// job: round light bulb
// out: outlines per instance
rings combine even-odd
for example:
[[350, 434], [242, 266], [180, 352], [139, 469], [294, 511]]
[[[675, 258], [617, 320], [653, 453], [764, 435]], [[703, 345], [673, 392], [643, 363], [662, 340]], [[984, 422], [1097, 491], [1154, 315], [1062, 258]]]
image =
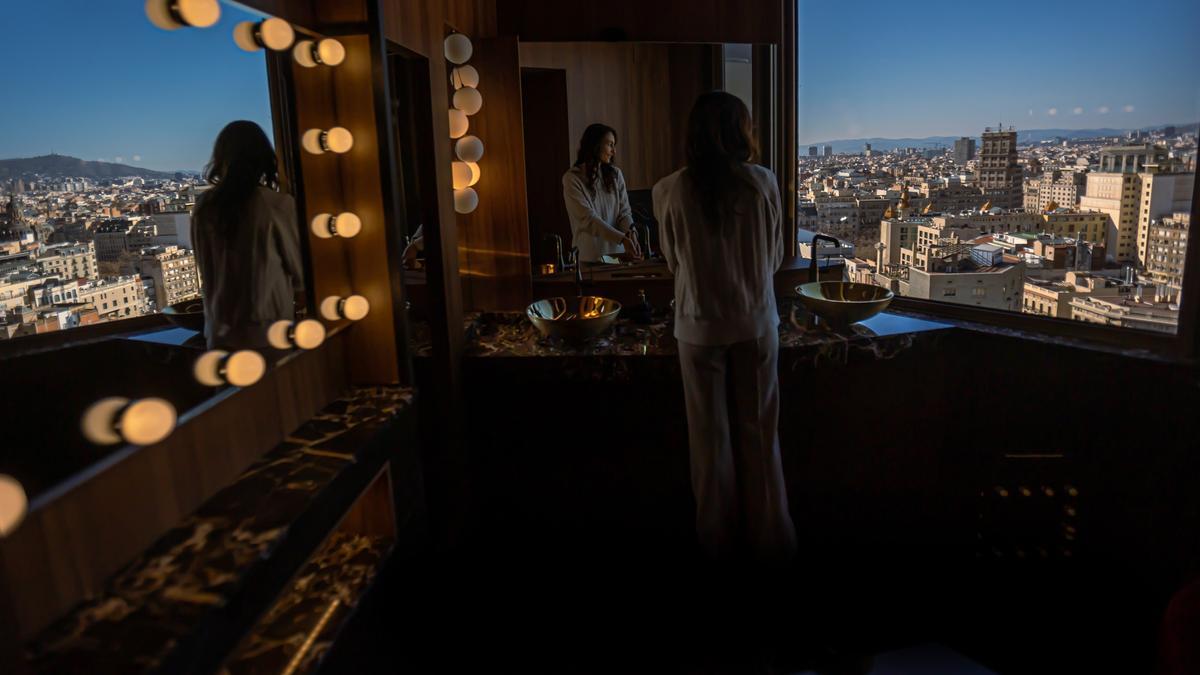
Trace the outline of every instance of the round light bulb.
[[315, 68], [318, 64], [314, 56], [316, 46], [311, 40], [300, 40], [295, 45], [292, 51], [293, 59], [301, 66], [307, 68]]
[[467, 187], [472, 187], [478, 183], [481, 177], [481, 170], [477, 162], [467, 162], [467, 164], [472, 170], [472, 177]]
[[342, 302], [341, 311], [342, 315], [347, 319], [351, 321], [358, 321], [364, 318], [369, 313], [370, 307], [369, 301], [363, 296], [359, 295], [351, 295]]
[[211, 350], [201, 355], [196, 361], [193, 367], [193, 375], [198, 382], [203, 385], [213, 387], [222, 386], [224, 382], [220, 375], [221, 362], [228, 356], [228, 352], [221, 350]]
[[114, 428], [115, 417], [120, 410], [129, 403], [129, 399], [122, 397], [107, 397], [96, 402], [86, 410], [81, 420], [81, 431], [87, 440], [97, 445], [110, 445], [120, 442], [121, 438]]
[[454, 191], [454, 207], [457, 213], [462, 214], [468, 214], [474, 211], [479, 203], [478, 195], [473, 188], [467, 187], [467, 188]]
[[236, 45], [241, 49], [248, 52], [253, 52], [258, 51], [261, 47], [255, 37], [256, 24], [253, 22], [246, 21], [237, 23], [233, 30], [233, 38]]
[[464, 65], [455, 68], [452, 72], [452, 83], [455, 89], [460, 89], [464, 87], [477, 88], [480, 80], [478, 71], [472, 66], [468, 65]]
[[0, 474], [0, 538], [6, 537], [18, 527], [25, 517], [27, 510], [27, 496], [20, 482], [11, 476], [4, 474]]
[[322, 317], [329, 321], [336, 321], [340, 319], [339, 306], [341, 299], [339, 296], [328, 296], [322, 300], [319, 310]]
[[311, 230], [315, 236], [324, 239], [332, 238], [335, 233], [330, 231], [330, 222], [332, 215], [328, 213], [319, 213], [311, 220]]
[[458, 190], [466, 188], [473, 184], [475, 177], [475, 170], [473, 166], [478, 166], [460, 161], [456, 161], [452, 163], [452, 173], [453, 189]]
[[144, 8], [147, 17], [153, 25], [164, 30], [175, 30], [184, 26], [176, 20], [169, 9], [169, 0], [146, 0]]
[[302, 147], [311, 154], [319, 155], [325, 153], [325, 148], [322, 142], [322, 137], [323, 131], [320, 129], [309, 129], [303, 135], [301, 141]]
[[451, 139], [456, 139], [460, 138], [466, 134], [469, 128], [469, 121], [466, 113], [460, 110], [451, 108], [449, 111], [449, 131]]
[[473, 135], [469, 135], [461, 138], [456, 142], [455, 149], [457, 157], [464, 162], [478, 162], [482, 157], [484, 153], [484, 147], [482, 141], [477, 137]]
[[266, 362], [262, 355], [253, 350], [240, 350], [228, 356], [224, 364], [224, 378], [231, 385], [244, 388], [253, 385], [262, 378], [266, 370]]
[[310, 350], [319, 346], [324, 341], [325, 335], [325, 328], [320, 322], [312, 319], [306, 319], [296, 324], [293, 328], [293, 340], [296, 347], [305, 350]]
[[353, 137], [350, 131], [342, 127], [333, 127], [326, 133], [324, 146], [330, 151], [341, 154], [349, 151], [353, 146]]
[[168, 401], [160, 398], [146, 398], [134, 402], [125, 408], [118, 421], [121, 436], [128, 442], [137, 445], [151, 445], [165, 439], [173, 430], [176, 420], [176, 411]]
[[461, 110], [468, 115], [473, 115], [479, 112], [483, 103], [481, 94], [477, 89], [464, 87], [456, 91], [453, 96], [453, 104], [457, 109]]
[[466, 63], [471, 58], [473, 51], [473, 47], [469, 39], [463, 33], [453, 33], [445, 38], [444, 43], [444, 55], [447, 60], [457, 65]]
[[258, 24], [258, 37], [263, 46], [274, 51], [282, 51], [288, 49], [293, 44], [295, 37], [294, 29], [286, 20], [276, 17], [269, 17]]
[[355, 214], [351, 212], [342, 212], [335, 217], [334, 222], [334, 228], [337, 235], [346, 238], [351, 238], [357, 235], [362, 229], [362, 223], [360, 218]]
[[338, 40], [331, 38], [326, 38], [321, 40], [317, 44], [317, 53], [321, 63], [331, 67], [339, 65], [345, 60], [346, 52], [344, 45]]
[[216, 24], [220, 17], [220, 6], [218, 0], [176, 0], [176, 11], [186, 24], [198, 28], [206, 28]]
[[292, 346], [289, 334], [294, 322], [287, 320], [278, 320], [269, 327], [267, 336], [268, 342], [272, 347], [278, 350], [289, 350]]

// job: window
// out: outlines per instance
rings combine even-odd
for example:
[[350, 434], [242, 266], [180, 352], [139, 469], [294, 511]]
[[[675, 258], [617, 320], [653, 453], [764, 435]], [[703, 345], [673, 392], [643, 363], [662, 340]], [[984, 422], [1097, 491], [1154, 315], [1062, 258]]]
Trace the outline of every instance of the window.
[[[1116, 26], [1153, 33], [1158, 20], [1149, 11], [1131, 16], [1119, 6], [1084, 0], [1066, 0], [1054, 9], [1073, 20], [1055, 24], [1055, 40], [1048, 42], [1035, 24], [1013, 24], [1001, 38], [1010, 57], [1004, 70], [990, 73], [986, 87], [979, 89], [978, 61], [962, 57], [962, 43], [937, 37], [961, 34], [961, 26], [989, 21], [986, 8], [970, 6], [964, 14], [927, 6], [901, 11], [893, 1], [869, 0], [851, 5], [797, 0], [797, 145], [833, 145], [836, 159], [798, 155], [797, 205], [820, 210], [834, 172], [852, 170], [866, 177], [851, 186], [836, 184], [840, 196], [858, 190], [860, 199], [890, 195], [890, 210], [898, 210], [901, 190], [927, 201], [901, 215], [886, 238], [865, 214], [851, 221], [850, 235], [858, 258], [874, 259], [876, 245], [884, 246], [883, 259], [900, 262], [874, 271], [873, 283], [898, 291], [896, 305], [1008, 322], [996, 312], [955, 311], [946, 304], [1061, 316], [1038, 324], [1048, 330], [1087, 333], [1079, 321], [1120, 325], [1137, 342], [1139, 325], [1173, 326], [1192, 320], [1187, 294], [1179, 260], [1160, 260], [1173, 234], [1157, 232], [1152, 224], [1178, 215], [1183, 230], [1190, 226], [1200, 113], [1200, 42], [1189, 41], [1169, 50], [1132, 52], [1099, 83], [1091, 65], [1077, 57], [1077, 45], [1094, 43]], [[913, 97], [888, 50], [846, 48], [863, 42], [862, 26], [889, 24], [905, 36], [905, 58], [912, 63], [937, 63], [942, 84]], [[1073, 318], [1068, 299], [1061, 306], [1021, 300], [1021, 290], [1030, 278], [1040, 286], [1067, 288], [1087, 302], [1089, 319]], [[1166, 0], [1166, 7], [1183, 22], [1200, 23], [1200, 3]], [[912, 283], [916, 271], [956, 278], [972, 292], [953, 293], [946, 283]], [[1023, 208], [1048, 202], [1051, 195], [1064, 211], [1052, 218]], [[972, 139], [975, 156], [969, 163], [955, 155], [957, 138]], [[1030, 75], [1046, 70], [1048, 62], [1062, 75], [1052, 81]], [[1054, 252], [1034, 257], [1039, 240]], [[1148, 318], [1130, 324], [1129, 314]]]

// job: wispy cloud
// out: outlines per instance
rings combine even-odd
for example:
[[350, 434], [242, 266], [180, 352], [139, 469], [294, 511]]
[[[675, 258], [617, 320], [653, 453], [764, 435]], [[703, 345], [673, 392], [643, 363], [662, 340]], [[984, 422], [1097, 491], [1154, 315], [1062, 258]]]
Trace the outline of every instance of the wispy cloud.
[[1110, 107], [1106, 105], [1105, 105], [1098, 107], [1097, 112], [1100, 114], [1108, 114], [1110, 111]]
[[1085, 108], [1081, 107], [1075, 107], [1072, 111], [1074, 115], [1079, 115], [1083, 114]]
[[132, 156], [132, 161], [136, 162], [140, 162], [141, 160], [141, 156], [136, 154]]
[[1126, 113], [1131, 113], [1135, 111], [1135, 107], [1132, 105], [1125, 105], [1122, 110]]
[[1050, 108], [1046, 113], [1051, 116], [1055, 116], [1059, 113], [1057, 108]]

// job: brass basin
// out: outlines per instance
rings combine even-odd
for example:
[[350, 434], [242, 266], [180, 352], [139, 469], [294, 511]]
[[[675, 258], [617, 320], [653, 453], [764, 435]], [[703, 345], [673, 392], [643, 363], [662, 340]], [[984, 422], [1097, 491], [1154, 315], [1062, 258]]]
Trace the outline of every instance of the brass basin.
[[614, 300], [595, 296], [571, 297], [570, 298], [556, 297], [536, 301], [527, 307], [526, 314], [534, 326], [543, 336], [577, 340], [595, 337], [610, 328], [621, 310], [621, 304]]
[[811, 312], [837, 326], [846, 326], [871, 318], [884, 310], [895, 296], [889, 289], [867, 284], [840, 281], [808, 282], [796, 287], [801, 303]]

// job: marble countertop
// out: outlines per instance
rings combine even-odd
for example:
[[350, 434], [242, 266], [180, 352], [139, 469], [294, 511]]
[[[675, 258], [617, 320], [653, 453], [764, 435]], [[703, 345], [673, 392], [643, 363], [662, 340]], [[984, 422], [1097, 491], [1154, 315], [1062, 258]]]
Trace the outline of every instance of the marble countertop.
[[322, 498], [339, 474], [357, 463], [357, 453], [369, 439], [413, 401], [413, 390], [399, 387], [361, 387], [334, 402], [246, 470], [235, 482], [221, 490], [179, 525], [166, 533], [135, 561], [112, 577], [103, 592], [50, 626], [25, 647], [34, 673], [86, 672], [92, 674], [145, 672], [159, 669], [185, 640], [197, 641], [220, 620], [220, 614], [247, 587], [246, 579], [271, 558], [297, 520], [321, 506]]
[[[518, 312], [471, 313], [465, 318], [466, 356], [480, 358], [509, 357], [609, 357], [676, 356], [677, 348], [669, 315], [660, 311], [645, 325], [624, 318], [618, 319], [611, 330], [600, 336], [583, 342], [570, 342], [541, 336], [523, 314]], [[826, 325], [818, 325], [807, 311], [790, 300], [780, 302], [781, 318], [779, 329], [781, 350], [816, 350], [832, 346], [864, 346], [910, 336], [950, 329], [952, 325], [888, 311], [841, 331], [832, 330]], [[432, 354], [428, 325], [419, 324], [415, 327], [412, 344], [414, 357], [426, 357]]]

